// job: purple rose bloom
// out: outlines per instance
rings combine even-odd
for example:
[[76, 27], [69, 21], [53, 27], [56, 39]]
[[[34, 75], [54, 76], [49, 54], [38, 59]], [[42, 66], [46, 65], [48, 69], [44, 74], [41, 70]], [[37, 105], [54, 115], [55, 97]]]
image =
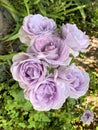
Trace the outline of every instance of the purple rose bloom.
[[[21, 82], [21, 84], [34, 84], [40, 81], [44, 80], [46, 73], [46, 69], [45, 67], [47, 66], [43, 65], [43, 63], [41, 61], [33, 57], [26, 53], [20, 53], [16, 55], [13, 57], [13, 65], [11, 66], [11, 70], [13, 77], [16, 81]], [[24, 87], [21, 88], [25, 88], [25, 86], [24, 85], [20, 85]]]
[[37, 39], [35, 41], [33, 44], [34, 45], [29, 46], [27, 51], [28, 53], [32, 53], [34, 55], [39, 59], [43, 60], [50, 64], [52, 67], [60, 65], [68, 65], [71, 59], [69, 57], [69, 47], [66, 45], [65, 44], [59, 37], [51, 35], [45, 34], [44, 37], [41, 37], [41, 36]]
[[94, 118], [94, 113], [92, 111], [88, 110], [86, 110], [81, 117], [81, 120], [86, 124], [90, 125], [91, 121], [92, 123]]
[[34, 107], [34, 109], [41, 111], [49, 111], [51, 109], [57, 109], [61, 108], [65, 101], [68, 96], [68, 87], [66, 85], [64, 80], [58, 79], [57, 79], [56, 83], [53, 78], [48, 78], [50, 77], [46, 78], [43, 82], [41, 82], [34, 87], [34, 89], [29, 90], [31, 89], [29, 89], [25, 91], [25, 96], [27, 99], [28, 97], [30, 101]]
[[75, 98], [76, 99], [82, 96], [87, 92], [89, 85], [90, 78], [89, 77], [88, 73], [78, 68], [74, 65], [73, 64], [67, 68], [62, 68], [61, 66], [58, 70], [58, 73], [60, 74], [58, 74], [60, 78], [64, 79], [67, 83], [69, 83], [70, 90], [69, 95], [71, 98]]
[[78, 29], [76, 25], [77, 24], [68, 24], [64, 25], [64, 23], [61, 28], [61, 35], [64, 40], [66, 43], [73, 51], [72, 53], [75, 55], [78, 55], [78, 51], [85, 52], [85, 50], [88, 46], [90, 43], [90, 41], [87, 35], [85, 35], [85, 33]]
[[56, 23], [52, 20], [54, 19], [50, 19], [46, 17], [41, 16], [43, 15], [38, 14], [32, 15], [31, 14], [27, 16], [24, 18], [23, 24], [19, 31], [20, 38], [21, 42], [26, 43], [30, 43], [30, 42], [33, 38], [33, 41], [36, 37], [37, 36], [44, 33], [55, 33], [56, 31]]

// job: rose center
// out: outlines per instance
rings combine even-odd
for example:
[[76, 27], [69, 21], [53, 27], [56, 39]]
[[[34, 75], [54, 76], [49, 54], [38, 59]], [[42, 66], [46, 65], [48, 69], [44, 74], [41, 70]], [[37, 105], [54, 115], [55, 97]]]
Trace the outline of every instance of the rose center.
[[55, 87], [50, 85], [51, 84], [43, 84], [45, 85], [41, 85], [38, 90], [36, 94], [36, 96], [37, 100], [42, 101], [44, 101], [44, 103], [49, 103], [49, 101], [53, 100], [54, 96], [55, 98], [56, 91]]
[[88, 113], [85, 114], [85, 115], [87, 118], [88, 120], [90, 118], [90, 114]]
[[55, 46], [53, 45], [49, 46], [46, 46], [45, 49], [46, 52], [49, 51], [53, 50], [54, 48], [55, 50]]
[[53, 50], [56, 48], [54, 44], [52, 43], [53, 42], [49, 43], [43, 46], [43, 49], [42, 47], [41, 51], [45, 52]]
[[81, 89], [80, 85], [81, 87], [81, 83], [79, 79], [80, 78], [75, 78], [77, 79], [74, 79], [71, 83], [75, 90], [78, 91]]
[[26, 70], [25, 75], [26, 73], [26, 77], [33, 77], [34, 75], [34, 69], [30, 67]]

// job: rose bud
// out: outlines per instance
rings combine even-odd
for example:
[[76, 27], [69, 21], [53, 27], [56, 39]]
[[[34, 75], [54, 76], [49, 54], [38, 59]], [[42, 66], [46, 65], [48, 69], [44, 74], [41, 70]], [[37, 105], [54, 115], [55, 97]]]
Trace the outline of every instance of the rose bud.
[[81, 119], [85, 124], [90, 125], [91, 123], [92, 121], [93, 123], [94, 116], [93, 112], [89, 110], [86, 110], [81, 117]]

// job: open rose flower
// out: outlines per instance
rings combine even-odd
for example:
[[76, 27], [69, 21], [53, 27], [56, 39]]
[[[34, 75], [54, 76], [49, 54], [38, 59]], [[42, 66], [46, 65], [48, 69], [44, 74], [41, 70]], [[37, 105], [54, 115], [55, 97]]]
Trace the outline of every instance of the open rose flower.
[[33, 57], [26, 53], [20, 53], [16, 55], [13, 57], [13, 65], [11, 67], [11, 71], [14, 79], [22, 84], [20, 85], [24, 87], [21, 88], [25, 88], [26, 85], [21, 85], [24, 84], [34, 84], [40, 81], [44, 80], [46, 73], [46, 65], [43, 65], [43, 63], [37, 59]]
[[66, 68], [64, 68], [60, 67], [58, 71], [59, 74], [58, 74], [60, 78], [64, 79], [68, 84], [69, 82], [70, 90], [69, 95], [71, 98], [75, 98], [76, 99], [82, 96], [87, 92], [89, 85], [89, 81], [90, 81], [88, 73], [78, 68], [74, 65], [72, 63], [72, 65]]
[[86, 110], [81, 117], [81, 120], [86, 124], [90, 125], [91, 121], [92, 123], [94, 118], [94, 113], [92, 111], [88, 110]]
[[34, 15], [31, 14], [27, 16], [24, 18], [23, 24], [19, 31], [19, 37], [21, 41], [21, 42], [26, 43], [30, 43], [31, 40], [37, 38], [35, 37], [41, 34], [46, 33], [48, 32], [49, 33], [55, 33], [56, 31], [56, 23], [52, 20], [54, 19], [50, 19], [46, 17], [43, 17], [43, 16], [39, 14], [36, 14]]
[[[73, 64], [69, 66], [70, 63], [72, 59], [71, 53], [74, 56], [78, 56], [79, 52], [85, 52], [85, 50], [88, 46], [90, 41], [88, 37], [85, 33], [78, 29], [76, 25], [74, 24], [70, 24], [62, 25], [61, 29], [61, 33], [58, 33], [56, 24], [53, 19], [50, 19], [39, 14], [35, 14], [35, 15], [30, 14], [24, 18], [23, 23], [19, 31], [19, 37], [21, 42], [29, 44], [28, 48], [26, 53], [22, 52], [16, 55], [12, 58], [13, 63], [11, 67], [11, 72], [14, 79], [19, 82], [20, 87], [23, 89], [24, 95], [25, 98], [30, 101], [33, 106], [35, 110], [42, 111], [48, 111], [52, 109], [58, 109], [62, 107], [68, 97], [74, 98], [76, 99], [82, 96], [87, 92], [89, 85], [89, 81], [90, 81], [88, 73], [78, 68]], [[81, 119], [84, 123], [89, 124], [92, 122], [94, 116], [92, 112], [88, 111], [86, 111], [81, 118]]]
[[69, 48], [66, 44], [65, 46], [65, 42], [64, 42], [58, 37], [51, 35], [45, 34], [44, 37], [41, 37], [41, 36], [37, 39], [35, 41], [33, 44], [34, 45], [29, 46], [27, 52], [30, 53], [34, 54], [38, 59], [44, 60], [48, 63], [53, 67], [53, 66], [64, 65], [68, 65], [71, 59], [69, 57]]
[[28, 89], [25, 93], [27, 98], [28, 97], [31, 99], [29, 99], [31, 102], [34, 108], [35, 109], [41, 111], [49, 111], [51, 109], [57, 109], [61, 108], [65, 101], [68, 96], [68, 91], [67, 87], [68, 88], [65, 83], [64, 80], [61, 80], [59, 79], [55, 82], [53, 78], [49, 78], [49, 76], [47, 79], [42, 82], [41, 82], [34, 87], [34, 89], [32, 89], [28, 91]]
[[72, 50], [72, 54], [77, 55], [78, 55], [78, 51], [85, 52], [85, 50], [88, 46], [90, 42], [90, 41], [87, 35], [84, 35], [86, 34], [79, 29], [77, 27], [75, 24], [68, 24], [64, 25], [64, 23], [61, 28], [61, 33], [62, 37], [66, 43]]

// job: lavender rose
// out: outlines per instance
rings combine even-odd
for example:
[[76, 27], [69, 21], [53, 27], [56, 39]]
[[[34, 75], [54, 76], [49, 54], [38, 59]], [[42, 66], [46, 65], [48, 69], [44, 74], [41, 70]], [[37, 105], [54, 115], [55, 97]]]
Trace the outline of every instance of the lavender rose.
[[[30, 90], [32, 91], [28, 90], [30, 91], [26, 91], [26, 97], [29, 97], [31, 102], [34, 107], [34, 109], [41, 111], [49, 111], [51, 109], [57, 109], [61, 108], [65, 101], [68, 96], [68, 89], [64, 81], [64, 80], [57, 79], [56, 83], [53, 78], [47, 78], [47, 79], [42, 82], [41, 82], [34, 87], [35, 88]], [[31, 96], [28, 96], [29, 95]]]
[[78, 29], [76, 25], [77, 24], [68, 24], [64, 25], [64, 23], [61, 28], [61, 33], [62, 37], [66, 43], [73, 51], [72, 53], [78, 55], [78, 51], [85, 52], [85, 50], [88, 46], [90, 42], [90, 41], [87, 35], [85, 35], [85, 33]]
[[61, 68], [63, 67], [59, 68], [58, 73], [60, 74], [58, 74], [60, 78], [64, 79], [67, 83], [69, 83], [70, 90], [69, 94], [70, 93], [69, 95], [71, 98], [75, 98], [76, 99], [82, 96], [87, 92], [89, 85], [90, 78], [89, 77], [88, 73], [78, 68], [74, 65], [72, 65], [67, 68]]
[[86, 124], [90, 125], [91, 122], [93, 122], [94, 115], [92, 111], [88, 110], [86, 110], [81, 117], [81, 120]]
[[37, 39], [35, 41], [33, 44], [34, 45], [29, 46], [27, 52], [30, 53], [34, 54], [38, 58], [42, 60], [44, 60], [51, 65], [53, 66], [51, 67], [61, 65], [68, 65], [71, 59], [69, 57], [69, 47], [63, 42], [62, 41], [60, 38], [52, 35], [45, 34], [44, 37], [41, 37], [41, 36]]
[[11, 66], [11, 70], [13, 77], [16, 81], [21, 82], [21, 87], [22, 86], [24, 86], [21, 88], [25, 88], [26, 85], [22, 85], [22, 84], [34, 84], [40, 81], [44, 80], [46, 74], [46, 70], [45, 66], [46, 68], [45, 64], [44, 66], [42, 62], [26, 53], [20, 53], [16, 55], [13, 57], [13, 65]]
[[26, 43], [30, 43], [31, 40], [37, 38], [35, 37], [41, 34], [46, 33], [48, 32], [49, 33], [54, 33], [56, 30], [56, 24], [53, 20], [46, 17], [41, 16], [43, 15], [38, 14], [32, 15], [31, 14], [29, 15], [24, 18], [23, 24], [19, 31], [19, 35], [21, 42]]

